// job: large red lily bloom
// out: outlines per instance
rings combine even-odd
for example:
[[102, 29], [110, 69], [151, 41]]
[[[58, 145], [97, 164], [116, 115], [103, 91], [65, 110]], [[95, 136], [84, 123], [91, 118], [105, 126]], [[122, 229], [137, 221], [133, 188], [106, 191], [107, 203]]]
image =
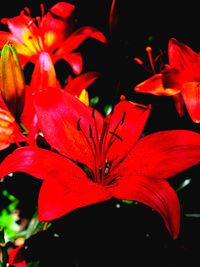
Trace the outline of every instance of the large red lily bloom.
[[174, 38], [170, 38], [168, 45], [168, 50], [169, 66], [158, 74], [154, 75], [145, 81], [135, 86], [134, 90], [138, 92], [154, 94], [155, 95], [162, 95], [173, 96], [175, 102], [176, 108], [181, 117], [184, 113], [184, 106], [186, 106], [188, 112], [193, 122], [198, 123], [200, 122], [200, 88], [199, 84], [200, 80], [200, 57], [199, 53], [195, 53], [191, 48], [179, 41]]
[[53, 149], [52, 151], [35, 147], [20, 147], [4, 159], [0, 166], [0, 178], [14, 171], [25, 172], [38, 178], [44, 179], [41, 188], [38, 201], [39, 219], [43, 221], [53, 220], [75, 209], [98, 202], [107, 200], [113, 197], [120, 199], [135, 200], [143, 203], [160, 213], [171, 236], [176, 239], [179, 233], [180, 217], [180, 209], [179, 202], [176, 192], [165, 179], [200, 162], [200, 134], [187, 130], [171, 130], [154, 133], [141, 137], [142, 132], [150, 111], [148, 108], [136, 104], [125, 100], [118, 103], [110, 114], [105, 118], [97, 111], [86, 105], [70, 94], [56, 88], [49, 88], [38, 92], [34, 96], [34, 103], [41, 130], [44, 136]]
[[75, 74], [79, 74], [82, 70], [82, 57], [80, 53], [74, 51], [86, 38], [94, 38], [101, 42], [105, 43], [107, 38], [96, 28], [89, 26], [84, 26], [74, 31], [74, 16], [75, 6], [65, 2], [57, 2], [45, 15], [42, 5], [42, 16], [33, 18], [30, 16], [30, 12], [28, 8], [25, 8], [18, 16], [11, 18], [4, 18], [0, 21], [7, 25], [10, 32], [0, 31], [0, 48], [9, 40], [14, 44], [20, 57], [21, 64], [24, 67], [27, 62], [35, 63], [38, 56], [42, 51], [48, 52], [51, 56], [54, 63], [61, 58], [67, 61], [70, 65]]

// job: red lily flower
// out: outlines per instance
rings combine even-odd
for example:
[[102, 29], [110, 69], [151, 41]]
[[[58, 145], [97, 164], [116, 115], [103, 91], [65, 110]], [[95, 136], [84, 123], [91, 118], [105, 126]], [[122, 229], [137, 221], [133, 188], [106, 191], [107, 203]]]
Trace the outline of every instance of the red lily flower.
[[49, 53], [54, 63], [61, 58], [67, 61], [70, 65], [75, 74], [79, 74], [82, 70], [82, 57], [80, 53], [74, 51], [86, 38], [94, 38], [101, 42], [105, 43], [106, 39], [104, 35], [94, 27], [84, 26], [74, 31], [73, 23], [75, 7], [74, 5], [64, 2], [57, 2], [45, 15], [43, 6], [41, 4], [42, 17], [31, 18], [29, 9], [25, 8], [18, 16], [11, 18], [3, 18], [1, 22], [8, 25], [10, 32], [0, 31], [0, 48], [4, 45], [7, 40], [12, 41], [20, 57], [23, 68], [27, 62], [35, 63], [39, 54], [44, 51]]
[[168, 50], [169, 66], [158, 74], [153, 75], [152, 77], [134, 87], [135, 91], [143, 93], [148, 93], [156, 95], [162, 95], [173, 96], [175, 102], [176, 108], [180, 116], [183, 116], [184, 112], [184, 106], [186, 106], [188, 112], [193, 122], [200, 123], [200, 99], [199, 95], [200, 89], [199, 83], [200, 79], [200, 57], [199, 53], [195, 53], [191, 48], [179, 41], [174, 38], [170, 38], [168, 45]]
[[15, 121], [13, 116], [12, 116], [10, 112], [4, 109], [0, 108], [0, 150], [2, 150], [6, 148], [12, 143], [13, 143], [14, 131], [14, 121]]
[[[19, 126], [16, 122], [14, 118], [5, 105], [3, 105], [5, 107], [0, 107], [0, 150], [6, 149], [6, 148], [10, 146], [10, 144], [22, 142], [26, 141], [26, 137], [23, 134]], [[2, 101], [0, 101], [1, 105], [2, 103]]]
[[144, 203], [160, 213], [171, 236], [176, 239], [179, 233], [180, 215], [179, 201], [175, 191], [165, 179], [200, 162], [200, 134], [187, 130], [171, 130], [159, 132], [140, 137], [149, 114], [150, 109], [125, 100], [118, 103], [112, 112], [105, 118], [97, 111], [85, 105], [72, 95], [56, 88], [48, 88], [34, 94], [34, 103], [41, 130], [47, 141], [54, 150], [52, 151], [35, 147], [20, 147], [4, 159], [0, 166], [0, 178], [14, 171], [26, 172], [31, 175], [44, 180], [40, 191], [38, 203], [39, 219], [43, 221], [53, 220], [75, 209], [112, 198], [134, 200]]

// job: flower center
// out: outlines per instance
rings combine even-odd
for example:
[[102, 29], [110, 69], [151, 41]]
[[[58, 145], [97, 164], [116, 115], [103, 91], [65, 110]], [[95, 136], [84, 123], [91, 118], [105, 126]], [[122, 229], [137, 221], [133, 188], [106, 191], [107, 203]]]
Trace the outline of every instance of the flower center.
[[113, 163], [115, 162], [111, 159], [108, 159], [108, 153], [112, 147], [116, 140], [120, 140], [122, 142], [122, 138], [117, 133], [118, 128], [124, 123], [126, 113], [124, 112], [122, 117], [117, 123], [114, 127], [112, 131], [110, 131], [110, 126], [112, 115], [107, 119], [109, 120], [104, 120], [103, 127], [101, 133], [99, 133], [97, 121], [95, 114], [95, 110], [93, 108], [92, 115], [93, 121], [93, 125], [89, 124], [88, 129], [88, 134], [82, 129], [81, 124], [81, 118], [78, 119], [77, 124], [77, 129], [81, 132], [89, 147], [93, 156], [94, 162], [94, 167], [91, 171], [91, 176], [93, 181], [105, 185], [109, 185], [115, 181], [116, 175], [112, 171], [114, 168]]

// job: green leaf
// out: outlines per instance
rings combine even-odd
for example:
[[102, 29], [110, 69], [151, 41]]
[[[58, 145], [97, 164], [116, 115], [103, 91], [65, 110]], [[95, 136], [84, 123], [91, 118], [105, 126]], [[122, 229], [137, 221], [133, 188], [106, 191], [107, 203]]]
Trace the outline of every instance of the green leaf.
[[31, 262], [27, 263], [27, 267], [37, 267], [38, 266], [40, 262], [38, 261], [33, 261], [35, 262]]
[[109, 115], [109, 114], [112, 110], [112, 105], [111, 104], [107, 104], [104, 108], [104, 111], [106, 116]]
[[0, 226], [0, 244], [2, 245], [3, 244], [4, 245], [5, 244], [4, 231], [4, 227]]
[[131, 205], [129, 204], [133, 204], [134, 201], [130, 200], [122, 200], [123, 203]]
[[90, 106], [93, 107], [99, 102], [99, 96], [96, 96], [90, 99]]
[[190, 177], [189, 179], [185, 179], [176, 190], [176, 191], [180, 191], [181, 190], [190, 184], [192, 180]]

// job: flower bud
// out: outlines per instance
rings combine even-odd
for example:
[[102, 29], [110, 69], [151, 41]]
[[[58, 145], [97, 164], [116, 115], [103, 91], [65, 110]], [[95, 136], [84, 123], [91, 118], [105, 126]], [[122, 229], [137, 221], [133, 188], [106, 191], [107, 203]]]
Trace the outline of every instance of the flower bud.
[[12, 44], [11, 42], [7, 42], [4, 46], [1, 52], [0, 78], [0, 88], [3, 99], [5, 103], [16, 120], [19, 120], [19, 118], [23, 110], [25, 98], [25, 80], [24, 75], [18, 56], [17, 52], [15, 48]]

